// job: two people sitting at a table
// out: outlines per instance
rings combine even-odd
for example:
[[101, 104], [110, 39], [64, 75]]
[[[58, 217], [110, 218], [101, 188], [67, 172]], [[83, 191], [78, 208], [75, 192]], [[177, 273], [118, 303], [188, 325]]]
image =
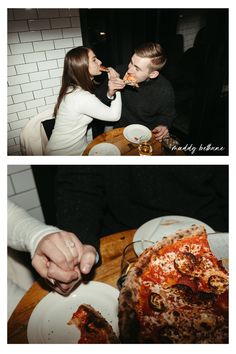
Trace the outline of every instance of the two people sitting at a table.
[[[119, 126], [126, 126], [133, 123], [145, 125], [152, 130], [157, 140], [161, 140], [167, 134], [175, 115], [173, 90], [169, 82], [159, 73], [166, 62], [166, 57], [160, 45], [156, 43], [146, 43], [135, 50], [128, 67], [121, 67], [118, 72], [110, 68], [108, 75], [108, 89], [106, 84], [96, 88], [94, 77], [101, 75], [100, 67], [101, 62], [90, 48], [78, 47], [71, 50], [65, 56], [61, 89], [54, 109], [55, 125], [46, 148], [46, 155], [81, 155], [86, 147], [88, 142], [86, 136], [89, 125], [94, 119], [98, 121], [115, 122], [119, 121]], [[127, 86], [122, 79], [126, 71], [136, 79], [139, 85], [137, 89]]]

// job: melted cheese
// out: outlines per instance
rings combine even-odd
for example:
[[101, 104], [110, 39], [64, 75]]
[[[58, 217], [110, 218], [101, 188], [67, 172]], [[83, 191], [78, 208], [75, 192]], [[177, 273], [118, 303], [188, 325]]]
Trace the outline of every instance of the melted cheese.
[[195, 244], [193, 243], [189, 245], [184, 245], [180, 246], [179, 251], [184, 253], [185, 252], [189, 252], [195, 255], [198, 255], [201, 251], [202, 248], [200, 244]]
[[174, 261], [176, 257], [176, 253], [174, 252], [170, 252], [163, 255], [164, 256], [157, 257], [153, 257], [153, 259], [151, 261], [151, 266], [154, 267], [158, 268], [167, 274], [171, 273], [175, 269], [174, 265]]

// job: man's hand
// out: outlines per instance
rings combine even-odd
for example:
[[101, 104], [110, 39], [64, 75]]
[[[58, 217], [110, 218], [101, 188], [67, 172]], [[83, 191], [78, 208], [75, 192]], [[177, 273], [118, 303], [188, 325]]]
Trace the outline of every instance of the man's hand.
[[152, 130], [152, 131], [154, 135], [155, 139], [156, 140], [161, 142], [163, 138], [168, 136], [169, 135], [169, 131], [167, 127], [165, 126], [160, 125], [156, 127]]
[[70, 291], [81, 278], [81, 273], [88, 274], [95, 263], [96, 257], [96, 251], [94, 247], [90, 245], [83, 245], [73, 233], [63, 231], [50, 234], [46, 236], [39, 242], [32, 260], [32, 265], [41, 276], [49, 281], [49, 284], [56, 285], [52, 287], [57, 291], [64, 294]]
[[121, 78], [120, 80], [119, 74], [113, 68], [109, 67], [108, 79], [108, 90], [107, 95], [110, 97], [114, 96], [115, 92], [122, 89], [125, 87], [125, 84]]
[[51, 280], [55, 280], [53, 285], [53, 289], [58, 292], [65, 295], [71, 291], [74, 287], [81, 279], [83, 274], [88, 274], [95, 263], [96, 257], [96, 251], [94, 247], [89, 245], [84, 245], [84, 247], [80, 261], [78, 265], [74, 267], [74, 271], [77, 272], [77, 278], [74, 278], [71, 271], [65, 271], [60, 268], [54, 263], [50, 262], [48, 265], [48, 269], [47, 278]]

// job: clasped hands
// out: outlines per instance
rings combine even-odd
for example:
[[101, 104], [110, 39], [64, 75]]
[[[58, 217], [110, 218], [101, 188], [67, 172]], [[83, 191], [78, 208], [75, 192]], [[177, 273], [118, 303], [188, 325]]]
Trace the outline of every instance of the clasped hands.
[[32, 261], [32, 265], [36, 270], [47, 282], [53, 289], [59, 293], [64, 295], [68, 294], [81, 279], [83, 274], [88, 274], [96, 262], [96, 250], [93, 246], [82, 244], [75, 234], [64, 231], [47, 234], [39, 243], [34, 254]]

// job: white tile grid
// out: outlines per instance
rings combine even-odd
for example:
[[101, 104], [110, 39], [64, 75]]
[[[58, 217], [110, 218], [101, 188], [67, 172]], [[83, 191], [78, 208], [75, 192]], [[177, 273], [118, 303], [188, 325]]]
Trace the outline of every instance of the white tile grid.
[[184, 52], [193, 46], [195, 38], [199, 30], [205, 25], [205, 21], [203, 17], [197, 14], [194, 17], [193, 15], [184, 17], [179, 23], [177, 30], [177, 34], [182, 34], [184, 38]]
[[82, 40], [80, 24], [79, 9], [10, 9], [8, 12], [8, 113], [8, 155], [20, 155], [19, 135], [21, 130], [30, 118], [43, 111], [54, 106], [59, 91], [61, 80], [64, 58], [66, 52], [75, 46], [82, 45]]
[[12, 182], [14, 186], [16, 193], [22, 193], [29, 190], [35, 189], [35, 183], [33, 175], [31, 170], [21, 171], [20, 173], [11, 175]]
[[39, 220], [44, 221], [44, 217], [42, 211], [35, 183], [31, 168], [29, 165], [8, 165], [8, 196], [13, 202], [22, 207], [31, 215]]
[[8, 176], [14, 174], [27, 170], [30, 170], [31, 166], [30, 168], [30, 165], [8, 165], [8, 171], [7, 169]]

